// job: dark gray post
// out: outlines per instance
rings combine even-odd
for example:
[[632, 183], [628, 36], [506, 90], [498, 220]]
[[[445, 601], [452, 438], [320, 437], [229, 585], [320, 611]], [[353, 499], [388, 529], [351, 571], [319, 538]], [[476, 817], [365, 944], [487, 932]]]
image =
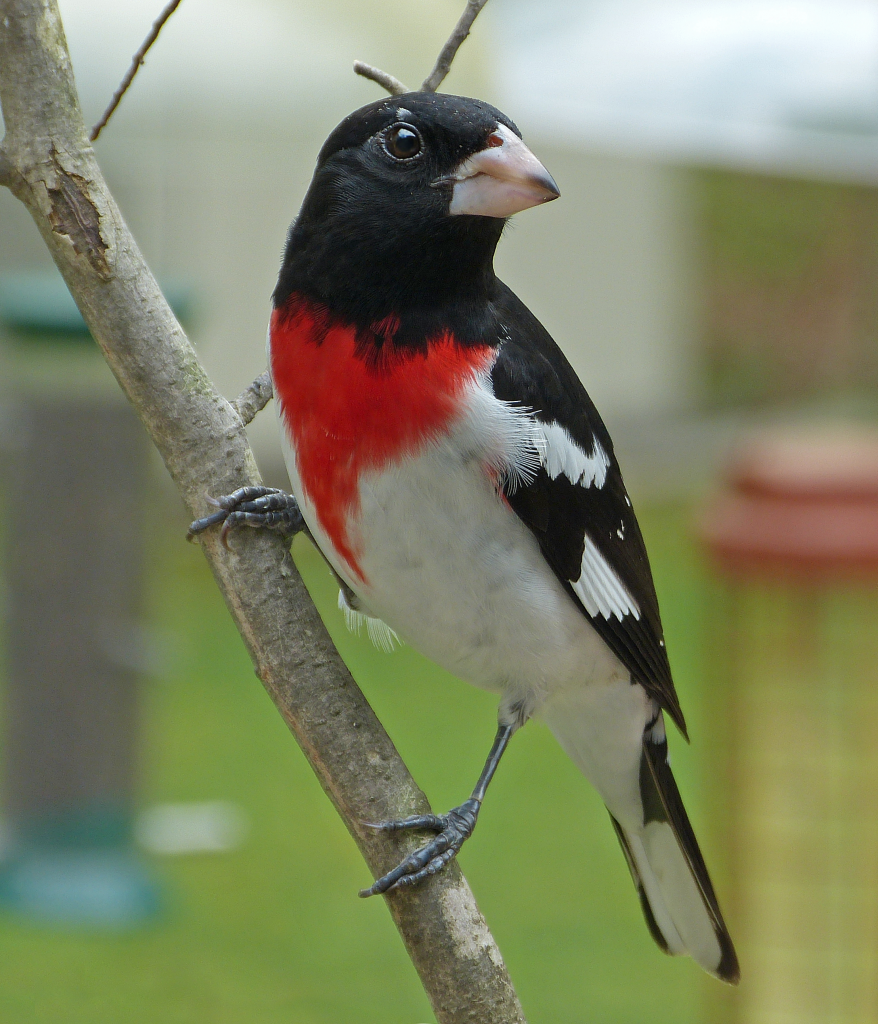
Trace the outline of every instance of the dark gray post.
[[47, 395], [32, 383], [11, 399], [4, 489], [7, 593], [3, 805], [10, 841], [0, 873], [0, 903], [41, 919], [113, 925], [128, 924], [155, 910], [156, 892], [129, 844], [137, 774], [138, 686], [135, 649], [143, 586], [143, 541], [142, 516], [146, 450], [142, 429], [127, 404], [99, 388], [76, 386], [74, 367], [89, 357], [80, 343], [43, 338], [31, 340], [43, 360], [55, 350], [59, 364], [71, 363], [70, 395], [55, 385]]

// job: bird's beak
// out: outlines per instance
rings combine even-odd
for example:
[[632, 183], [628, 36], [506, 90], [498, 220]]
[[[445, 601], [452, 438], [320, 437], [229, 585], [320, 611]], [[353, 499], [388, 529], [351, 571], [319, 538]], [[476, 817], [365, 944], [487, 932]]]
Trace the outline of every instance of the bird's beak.
[[502, 218], [558, 198], [560, 192], [554, 180], [541, 163], [511, 129], [501, 124], [489, 135], [486, 147], [468, 158], [448, 177], [442, 179], [442, 183], [453, 182], [453, 192], [449, 212], [453, 215], [469, 215]]

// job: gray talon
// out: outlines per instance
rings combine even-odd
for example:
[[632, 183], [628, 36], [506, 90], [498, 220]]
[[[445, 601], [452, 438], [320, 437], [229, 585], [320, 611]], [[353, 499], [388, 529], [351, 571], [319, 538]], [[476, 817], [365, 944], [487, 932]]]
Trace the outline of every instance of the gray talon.
[[473, 832], [481, 804], [480, 800], [471, 798], [463, 804], [444, 815], [419, 815], [396, 821], [383, 822], [371, 827], [390, 832], [413, 829], [427, 829], [439, 833], [433, 840], [407, 857], [394, 869], [375, 881], [372, 886], [359, 892], [362, 898], [413, 885], [438, 872], [450, 862]]
[[210, 515], [193, 521], [188, 530], [187, 539], [191, 540], [200, 533], [214, 525], [222, 525], [221, 538], [224, 545], [228, 547], [228, 535], [231, 530], [243, 526], [267, 529], [277, 532], [286, 538], [291, 538], [306, 527], [295, 497], [276, 488], [249, 486], [240, 488], [229, 495], [207, 499], [219, 509]]

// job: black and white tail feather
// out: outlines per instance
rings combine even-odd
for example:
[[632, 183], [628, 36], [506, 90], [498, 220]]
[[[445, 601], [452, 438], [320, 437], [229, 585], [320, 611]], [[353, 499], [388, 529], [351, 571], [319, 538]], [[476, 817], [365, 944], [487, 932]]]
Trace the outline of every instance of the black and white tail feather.
[[574, 762], [597, 789], [605, 803], [628, 864], [650, 932], [661, 949], [669, 955], [689, 955], [709, 973], [728, 983], [736, 984], [740, 974], [737, 958], [704, 862], [669, 765], [663, 714], [638, 683], [621, 678], [607, 683], [599, 693], [573, 695], [558, 705], [546, 707], [541, 716]]
[[737, 983], [740, 976], [739, 964], [703, 859], [670, 768], [663, 724], [659, 721], [644, 733], [639, 778], [644, 823], [640, 829], [625, 828], [609, 813], [637, 890], [648, 927], [657, 944], [669, 955], [689, 954], [711, 974], [729, 983]]

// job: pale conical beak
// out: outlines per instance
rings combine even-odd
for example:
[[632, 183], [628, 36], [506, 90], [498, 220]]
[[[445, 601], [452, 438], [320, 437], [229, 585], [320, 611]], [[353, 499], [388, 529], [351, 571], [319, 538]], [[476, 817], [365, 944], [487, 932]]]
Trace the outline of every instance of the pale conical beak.
[[449, 212], [453, 215], [470, 215], [502, 218], [558, 198], [560, 192], [552, 177], [523, 142], [511, 129], [501, 124], [489, 137], [487, 146], [464, 161], [446, 181], [453, 181], [453, 192]]

